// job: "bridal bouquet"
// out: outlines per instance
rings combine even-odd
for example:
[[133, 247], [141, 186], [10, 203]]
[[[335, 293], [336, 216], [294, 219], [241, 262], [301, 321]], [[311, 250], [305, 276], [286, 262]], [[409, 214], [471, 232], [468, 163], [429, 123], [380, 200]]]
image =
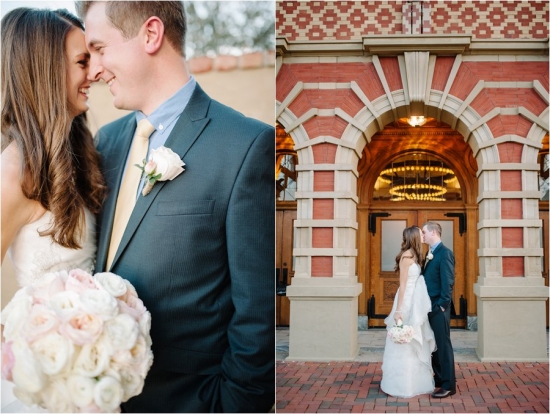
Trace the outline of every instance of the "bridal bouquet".
[[76, 269], [69, 272], [47, 273], [38, 283], [19, 289], [2, 312], [3, 333], [5, 341], [2, 345], [2, 378], [14, 382], [14, 395], [28, 406], [36, 404], [52, 412], [120, 412], [120, 404], [141, 393], [146, 375], [152, 363], [153, 358], [150, 333], [151, 317], [131, 284], [120, 276], [110, 273], [98, 273], [93, 276], [82, 270]]
[[413, 336], [414, 331], [412, 326], [408, 325], [403, 325], [403, 321], [399, 320], [397, 325], [394, 325], [388, 332], [388, 336], [394, 343], [401, 344], [405, 344], [410, 342]]

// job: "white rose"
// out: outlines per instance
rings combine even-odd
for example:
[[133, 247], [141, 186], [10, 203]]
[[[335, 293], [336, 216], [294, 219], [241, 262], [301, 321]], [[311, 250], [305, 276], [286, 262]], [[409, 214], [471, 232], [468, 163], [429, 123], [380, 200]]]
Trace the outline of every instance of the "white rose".
[[105, 319], [110, 319], [117, 315], [118, 311], [118, 303], [116, 299], [104, 290], [88, 290], [81, 293], [80, 298], [82, 304], [82, 308], [88, 312], [93, 313], [102, 317]]
[[120, 370], [121, 381], [121, 385], [123, 389], [123, 397], [122, 402], [125, 402], [132, 397], [141, 394], [144, 384], [144, 380], [142, 376], [132, 370]]
[[71, 291], [64, 291], [54, 295], [48, 302], [50, 308], [54, 310], [61, 319], [63, 319], [67, 317], [80, 307], [81, 302], [78, 293]]
[[139, 332], [138, 324], [133, 317], [127, 314], [120, 314], [105, 323], [105, 332], [111, 344], [115, 350], [127, 350], [133, 348]]
[[184, 171], [183, 167], [185, 164], [178, 155], [168, 148], [163, 146], [159, 148], [151, 150], [149, 160], [156, 162], [156, 173], [161, 175], [159, 181], [173, 180], [177, 176]]
[[72, 413], [77, 410], [72, 401], [71, 395], [64, 380], [61, 378], [55, 378], [50, 381], [46, 387], [42, 390], [41, 395], [44, 405], [50, 413]]
[[120, 350], [115, 352], [111, 356], [111, 360], [110, 367], [116, 370], [128, 369], [132, 366], [133, 362], [132, 354], [131, 354], [130, 350]]
[[32, 304], [32, 296], [29, 295], [27, 289], [20, 289], [2, 311], [1, 316], [4, 327], [3, 334], [6, 341], [12, 340], [19, 336], [19, 332], [31, 310]]
[[95, 342], [99, 337], [103, 331], [103, 319], [95, 314], [87, 312], [83, 310], [77, 310], [66, 318], [60, 328], [60, 332], [67, 337], [77, 345], [83, 345]]
[[140, 365], [139, 366], [139, 373], [144, 377], [146, 376], [151, 367], [153, 363], [153, 353], [151, 349], [147, 349], [145, 353], [144, 357]]
[[81, 407], [87, 406], [93, 403], [93, 396], [96, 380], [89, 377], [73, 374], [67, 378], [67, 387], [71, 396], [72, 401], [76, 406]]
[[123, 392], [121, 384], [115, 379], [109, 376], [105, 376], [98, 381], [94, 388], [94, 401], [96, 405], [106, 412], [111, 412], [120, 406], [123, 396]]
[[96, 343], [85, 345], [83, 346], [78, 354], [74, 363], [74, 372], [80, 375], [91, 377], [95, 377], [99, 375], [108, 367], [111, 349], [109, 345], [101, 338]]
[[102, 273], [98, 273], [94, 275], [94, 279], [97, 286], [101, 289], [103, 289], [108, 292], [111, 296], [118, 297], [123, 295], [127, 292], [127, 288], [123, 278], [115, 274], [107, 272]]
[[131, 295], [137, 297], [139, 297], [135, 288], [128, 280], [124, 279], [123, 279], [127, 289], [127, 295]]
[[49, 375], [54, 375], [60, 373], [68, 364], [72, 359], [74, 352], [74, 345], [68, 338], [56, 332], [52, 332], [38, 339], [32, 343], [31, 348], [42, 369], [43, 372]]
[[40, 404], [41, 403], [41, 399], [39, 395], [34, 393], [30, 393], [16, 386], [13, 389], [13, 393], [16, 398], [22, 402], [25, 406], [29, 407], [36, 404]]
[[15, 360], [15, 361], [12, 371], [12, 378], [16, 386], [29, 393], [35, 393], [39, 391], [44, 387], [46, 378], [41, 368], [39, 361], [36, 359], [31, 350], [25, 342], [19, 339], [12, 344], [12, 350]]
[[146, 343], [149, 348], [152, 344], [152, 342], [150, 334], [151, 324], [151, 316], [150, 312], [146, 311], [141, 317], [139, 321], [139, 326], [141, 334], [145, 337]]

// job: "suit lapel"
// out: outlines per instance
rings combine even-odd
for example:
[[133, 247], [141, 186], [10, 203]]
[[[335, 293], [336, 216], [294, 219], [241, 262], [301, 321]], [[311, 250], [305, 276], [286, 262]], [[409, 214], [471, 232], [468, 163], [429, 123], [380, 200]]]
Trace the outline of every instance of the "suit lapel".
[[[210, 120], [206, 116], [211, 100], [202, 90], [197, 83], [194, 93], [184, 111], [179, 118], [164, 146], [169, 148], [180, 156], [186, 164], [184, 169], [194, 168], [184, 160], [185, 155], [200, 135]], [[150, 193], [146, 197], [140, 194], [135, 205], [115, 256], [111, 268], [115, 265], [123, 252], [158, 194], [168, 181], [159, 181], [154, 186]], [[112, 228], [112, 221], [112, 216], [109, 232], [110, 235]], [[114, 209], [111, 214], [114, 216]]]
[[[115, 208], [124, 168], [136, 126], [135, 116], [128, 116], [128, 120], [122, 124], [118, 134], [115, 131], [111, 136], [102, 139], [109, 141], [100, 143], [107, 148], [101, 150], [103, 157], [103, 170], [106, 182], [109, 192], [105, 202], [102, 214], [100, 237], [98, 243], [98, 247], [96, 269], [104, 270], [107, 258], [114, 219]], [[101, 134], [98, 139], [102, 140]]]
[[431, 262], [434, 260], [436, 253], [440, 248], [443, 244], [441, 241], [437, 246], [432, 252], [433, 257], [431, 260], [427, 261], [426, 260], [427, 256], [426, 254], [424, 265], [424, 269], [426, 269], [430, 263]]

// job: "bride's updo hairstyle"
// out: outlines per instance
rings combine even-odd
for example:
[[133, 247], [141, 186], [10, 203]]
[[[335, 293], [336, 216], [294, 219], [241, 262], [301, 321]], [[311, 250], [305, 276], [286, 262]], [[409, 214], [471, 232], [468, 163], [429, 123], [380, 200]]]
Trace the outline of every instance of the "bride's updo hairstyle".
[[86, 207], [93, 213], [99, 213], [106, 193], [106, 188], [99, 167], [99, 155], [95, 148], [92, 136], [87, 126], [85, 115], [71, 116], [67, 90], [67, 73], [66, 38], [71, 30], [84, 30], [82, 22], [64, 9], [54, 11], [43, 9], [17, 8], [5, 15], [1, 22], [1, 115], [2, 151], [14, 140], [22, 157], [21, 174], [21, 187], [26, 197], [39, 203], [53, 214], [53, 226], [40, 234], [44, 236], [51, 236], [56, 243], [69, 248], [79, 248], [81, 235], [84, 229]]
[[400, 268], [399, 266], [401, 258], [406, 251], [410, 250], [413, 255], [413, 259], [422, 267], [423, 259], [422, 252], [421, 229], [417, 226], [412, 226], [404, 229], [403, 234], [403, 238], [400, 251], [396, 258], [396, 264], [394, 269], [397, 273]]

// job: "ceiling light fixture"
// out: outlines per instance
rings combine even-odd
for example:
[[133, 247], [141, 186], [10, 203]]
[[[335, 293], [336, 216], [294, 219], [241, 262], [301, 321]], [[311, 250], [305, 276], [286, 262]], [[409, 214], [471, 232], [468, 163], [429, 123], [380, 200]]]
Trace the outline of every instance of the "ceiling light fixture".
[[426, 119], [424, 116], [411, 116], [411, 117], [407, 119], [408, 124], [414, 127], [421, 126], [425, 124], [427, 120]]

